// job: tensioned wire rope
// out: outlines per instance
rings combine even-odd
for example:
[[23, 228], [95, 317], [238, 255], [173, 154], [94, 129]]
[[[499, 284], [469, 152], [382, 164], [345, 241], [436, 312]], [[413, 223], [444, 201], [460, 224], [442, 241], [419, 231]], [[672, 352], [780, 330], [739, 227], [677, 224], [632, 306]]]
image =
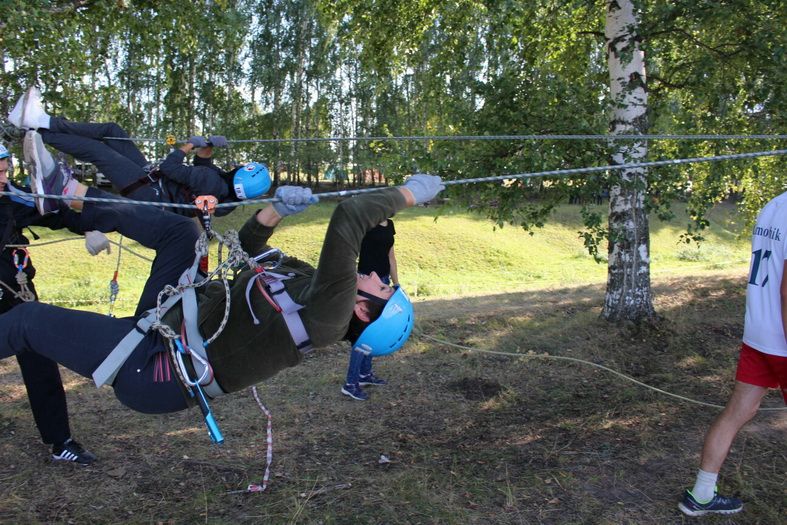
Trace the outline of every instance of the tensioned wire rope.
[[[490, 182], [551, 176], [557, 177], [587, 173], [594, 173], [604, 171], [634, 169], [740, 159], [746, 159], [787, 154], [787, 150], [774, 150], [768, 151], [742, 153], [704, 157], [699, 157], [619, 164], [594, 167], [552, 170], [537, 172], [442, 181], [446, 185], [451, 185]], [[537, 357], [578, 362], [602, 369], [654, 391], [690, 402], [718, 408], [724, 408], [719, 405], [712, 404], [694, 400], [653, 387], [602, 365], [571, 357], [547, 355], [533, 355], [475, 349], [423, 335], [423, 337], [431, 339], [438, 343], [484, 353], [528, 358]], [[29, 197], [36, 197], [77, 200], [97, 202], [119, 203], [188, 209], [197, 209], [196, 205], [184, 204], [91, 197], [65, 197], [61, 195], [35, 194], [25, 194]], [[341, 197], [378, 191], [382, 188], [364, 188], [366, 189], [345, 190], [315, 194], [320, 198], [333, 197]], [[231, 203], [216, 204], [216, 207], [234, 207], [240, 205], [274, 202], [279, 201], [275, 198], [267, 198]], [[0, 195], [9, 195], [17, 193], [2, 191]], [[761, 409], [765, 410], [785, 410], [783, 409]]]
[[[245, 143], [304, 143], [327, 142], [375, 142], [390, 141], [397, 142], [410, 141], [414, 142], [423, 141], [493, 141], [584, 140], [592, 141], [653, 140], [707, 141], [724, 140], [787, 140], [787, 135], [783, 134], [645, 134], [638, 135], [628, 134], [613, 135], [601, 134], [502, 134], [500, 135], [418, 135], [396, 136], [303, 137], [268, 139], [228, 139], [227, 142], [240, 144]], [[168, 139], [162, 139], [146, 137], [104, 137], [103, 140], [113, 140], [158, 143], [168, 143]]]
[[[617, 170], [630, 170], [642, 168], [712, 162], [741, 159], [747, 159], [772, 156], [778, 156], [787, 154], [787, 149], [775, 150], [678, 159], [670, 159], [655, 161], [628, 163], [591, 167], [551, 170], [536, 172], [450, 180], [442, 180], [444, 186], [465, 184], [502, 181], [543, 177], [562, 177], [579, 174], [594, 173]], [[68, 196], [32, 193], [1, 191], [0, 195], [23, 195], [28, 198], [33, 197], [75, 201], [117, 203], [170, 208], [197, 210], [201, 208], [193, 204], [185, 204], [154, 201], [140, 201], [125, 199], [81, 196]], [[342, 197], [378, 191], [384, 188], [376, 187], [316, 193], [317, 198]], [[273, 198], [254, 199], [216, 204], [214, 208], [227, 208], [240, 206], [274, 202], [278, 202], [279, 198]]]

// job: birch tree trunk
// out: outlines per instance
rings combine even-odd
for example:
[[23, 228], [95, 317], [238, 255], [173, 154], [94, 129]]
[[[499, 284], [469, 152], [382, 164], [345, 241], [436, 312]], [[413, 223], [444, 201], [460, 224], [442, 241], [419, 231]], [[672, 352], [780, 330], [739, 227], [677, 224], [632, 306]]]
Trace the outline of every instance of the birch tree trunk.
[[[655, 315], [652, 303], [650, 278], [649, 224], [644, 202], [647, 186], [647, 173], [645, 169], [627, 169], [611, 174], [611, 181], [609, 209], [608, 280], [602, 316], [609, 321], [629, 320], [636, 322], [653, 319]], [[605, 35], [607, 46], [612, 112], [609, 134], [643, 134], [647, 132], [647, 94], [644, 55], [640, 48], [639, 21], [633, 0], [607, 0], [607, 9]], [[647, 154], [646, 141], [616, 141], [611, 163], [620, 164], [644, 161]]]

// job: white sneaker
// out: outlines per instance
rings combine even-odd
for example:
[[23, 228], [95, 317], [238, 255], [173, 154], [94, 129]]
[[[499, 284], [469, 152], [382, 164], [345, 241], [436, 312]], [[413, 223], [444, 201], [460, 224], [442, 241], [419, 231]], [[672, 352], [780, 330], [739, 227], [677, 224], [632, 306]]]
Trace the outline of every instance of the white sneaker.
[[48, 129], [50, 125], [50, 117], [45, 111], [42, 103], [40, 91], [35, 87], [31, 87], [27, 91], [19, 100], [8, 116], [9, 122], [18, 128], [29, 129], [37, 129], [41, 128]]
[[[31, 188], [34, 193], [60, 195], [68, 181], [64, 176], [60, 174], [53, 157], [44, 145], [40, 135], [34, 131], [28, 131], [25, 136], [23, 145], [24, 159], [29, 169], [31, 181]], [[35, 197], [36, 206], [40, 214], [43, 215], [57, 211], [59, 203], [55, 200], [39, 197]]]

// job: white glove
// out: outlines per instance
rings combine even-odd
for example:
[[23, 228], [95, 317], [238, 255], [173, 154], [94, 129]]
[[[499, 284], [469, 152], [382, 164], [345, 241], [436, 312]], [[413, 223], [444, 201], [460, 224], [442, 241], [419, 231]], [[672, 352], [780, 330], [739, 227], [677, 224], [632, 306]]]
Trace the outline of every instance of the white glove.
[[424, 174], [416, 174], [411, 176], [405, 181], [404, 185], [412, 194], [415, 200], [416, 204], [421, 204], [429, 201], [435, 198], [439, 192], [446, 188], [439, 176], [428, 175]]
[[279, 186], [273, 196], [279, 200], [273, 203], [273, 207], [281, 218], [301, 212], [311, 205], [319, 201], [319, 199], [316, 195], [312, 195], [311, 189], [306, 187], [290, 186]]
[[101, 251], [106, 250], [107, 253], [111, 253], [111, 247], [110, 242], [106, 235], [100, 231], [94, 230], [96, 231], [89, 231], [85, 233], [85, 246], [88, 252], [93, 256], [98, 255]]

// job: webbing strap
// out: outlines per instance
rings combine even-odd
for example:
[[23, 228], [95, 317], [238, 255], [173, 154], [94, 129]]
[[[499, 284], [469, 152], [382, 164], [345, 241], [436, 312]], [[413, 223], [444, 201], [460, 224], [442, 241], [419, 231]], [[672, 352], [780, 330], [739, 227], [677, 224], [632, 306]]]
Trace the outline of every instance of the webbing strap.
[[[116, 346], [93, 373], [92, 376], [97, 387], [113, 383], [118, 371], [130, 356], [133, 351], [146, 335], [150, 329], [156, 314], [155, 307], [143, 313], [141, 318], [137, 322], [135, 326]], [[167, 311], [181, 298], [178, 296], [171, 296], [162, 304], [161, 311]]]
[[[144, 313], [135, 326], [116, 346], [92, 374], [97, 387], [109, 384], [114, 380], [119, 370], [148, 332], [156, 318], [156, 308], [152, 308]], [[206, 368], [202, 361], [207, 362], [207, 354], [204, 347], [204, 342], [198, 328], [198, 309], [195, 289], [189, 286], [182, 293], [168, 297], [159, 310], [162, 315], [182, 299], [182, 309], [190, 351], [198, 354], [203, 360], [191, 358], [197, 377], [202, 377]], [[178, 285], [188, 285], [194, 282], [202, 255], [197, 253], [192, 266], [184, 271], [178, 281]], [[209, 384], [201, 385], [204, 391], [212, 398], [225, 394], [211, 374], [211, 380]]]
[[251, 289], [257, 279], [262, 279], [270, 291], [272, 297], [281, 310], [281, 314], [297, 348], [303, 355], [313, 350], [313, 345], [299, 313], [303, 306], [295, 302], [288, 293], [283, 282], [292, 277], [272, 272], [262, 272], [252, 277], [247, 284], [246, 297], [254, 323], [259, 325], [259, 321], [253, 311], [249, 297]]

